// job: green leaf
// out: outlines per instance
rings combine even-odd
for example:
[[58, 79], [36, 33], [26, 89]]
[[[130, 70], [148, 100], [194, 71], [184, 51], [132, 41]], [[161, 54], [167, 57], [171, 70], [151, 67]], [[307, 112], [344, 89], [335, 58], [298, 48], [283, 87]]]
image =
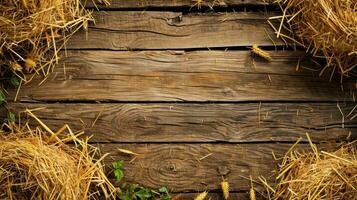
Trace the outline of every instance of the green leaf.
[[119, 181], [123, 178], [124, 174], [122, 170], [123, 162], [125, 161], [119, 160], [118, 160], [114, 162], [113, 161], [112, 165], [114, 169], [114, 175], [116, 179], [117, 182], [121, 182]]
[[114, 171], [114, 175], [117, 182], [120, 182], [121, 180], [124, 176], [124, 174], [122, 170], [120, 169], [115, 169]]
[[119, 199], [122, 200], [132, 200], [132, 199], [128, 194], [122, 193], [119, 195]]
[[168, 188], [166, 187], [161, 187], [159, 190], [160, 193], [164, 194], [168, 194], [169, 192]]
[[16, 120], [16, 115], [14, 113], [10, 112], [7, 113], [7, 118], [8, 122], [15, 122]]
[[122, 160], [118, 160], [114, 162], [113, 161], [112, 165], [114, 169], [122, 169], [123, 163], [123, 161]]
[[152, 195], [149, 189], [145, 188], [142, 188], [134, 194], [138, 197], [139, 197], [140, 200], [145, 200], [151, 197]]
[[6, 98], [4, 93], [2, 93], [4, 92], [0, 90], [0, 105], [5, 102], [6, 102]]
[[10, 80], [11, 84], [16, 87], [18, 87], [20, 84], [20, 79], [16, 76], [12, 76]]
[[138, 185], [136, 184], [131, 184], [128, 190], [129, 193], [135, 193], [136, 190], [138, 190], [138, 187], [140, 189]]

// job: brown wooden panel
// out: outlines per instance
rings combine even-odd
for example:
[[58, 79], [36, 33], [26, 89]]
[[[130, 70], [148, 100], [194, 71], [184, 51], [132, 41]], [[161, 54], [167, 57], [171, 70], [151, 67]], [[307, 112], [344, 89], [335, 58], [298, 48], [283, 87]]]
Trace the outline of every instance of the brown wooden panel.
[[256, 44], [263, 46], [273, 46], [272, 38], [277, 45], [283, 45], [282, 41], [276, 38], [272, 30], [266, 22], [267, 17], [272, 16], [272, 12], [267, 14], [262, 12], [246, 13], [242, 12], [232, 13], [187, 14], [175, 12], [142, 11], [111, 11], [109, 12], [94, 12], [94, 17], [96, 21], [96, 25], [90, 25], [88, 31], [82, 31], [74, 35], [67, 46], [70, 49], [111, 49], [115, 50], [138, 49], [176, 49], [197, 48], [220, 47], [249, 46]]
[[[272, 171], [275, 169], [276, 163], [272, 156], [272, 151], [279, 158], [290, 148], [291, 144], [286, 144], [276, 143], [274, 144], [104, 144], [100, 146], [103, 152], [110, 152], [111, 156], [107, 157], [106, 163], [110, 164], [113, 160], [122, 160], [126, 161], [124, 165], [124, 181], [138, 183], [153, 188], [158, 188], [165, 186], [171, 188], [174, 192], [201, 191], [205, 190], [212, 191], [216, 191], [220, 190], [220, 184], [223, 175], [231, 184], [231, 191], [245, 191], [249, 190], [250, 181], [245, 178], [251, 176], [255, 179], [259, 176], [265, 176], [271, 185], [275, 178]], [[135, 160], [130, 163], [131, 157], [120, 153], [117, 148], [127, 149], [139, 154]], [[299, 148], [309, 150], [309, 145], [300, 145]], [[333, 146], [325, 146], [322, 148], [331, 150]], [[199, 160], [207, 155], [211, 155], [201, 160]], [[112, 177], [111, 173], [108, 177]]]
[[[264, 103], [220, 104], [46, 104], [14, 103], [7, 106], [12, 110], [17, 113], [26, 109], [45, 108], [34, 113], [55, 131], [65, 124], [69, 124], [73, 130], [81, 130], [86, 129], [87, 135], [93, 135], [92, 142], [214, 142], [218, 141], [231, 142], [262, 142], [279, 141], [294, 142], [308, 132], [314, 141], [329, 141], [344, 140], [351, 134], [349, 139], [357, 139], [356, 120], [351, 121], [346, 117], [344, 124], [345, 129], [342, 129], [342, 116], [335, 103], [315, 103], [311, 104], [295, 103]], [[348, 106], [339, 104], [346, 116], [355, 105]], [[93, 126], [96, 117], [98, 119]]]
[[[188, 193], [172, 194], [173, 199], [178, 200], [192, 200], [200, 193], [198, 192], [194, 193]], [[229, 197], [230, 199], [239, 200], [249, 200], [249, 193], [247, 192], [230, 192], [230, 196]], [[209, 192], [206, 199], [215, 200], [224, 200], [223, 194], [220, 192]], [[259, 194], [256, 194], [258, 200], [263, 199]]]
[[[95, 6], [92, 1], [86, 0], [87, 4], [86, 5], [87, 8], [102, 8], [107, 9], [120, 8], [118, 9], [133, 8], [137, 9], [140, 8], [148, 8], [153, 7], [157, 8], [174, 7], [190, 7], [195, 6], [196, 2], [192, 0], [111, 0], [109, 5], [106, 6], [98, 1]], [[269, 3], [264, 2], [261, 0], [224, 0], [219, 1], [215, 0], [206, 0], [202, 2], [201, 6], [210, 7], [225, 7], [230, 6], [253, 5], [269, 5]]]
[[[165, 51], [123, 52], [119, 51], [70, 51], [67, 58], [51, 74], [42, 85], [38, 86], [42, 79], [33, 80], [30, 84], [23, 85], [18, 96], [18, 100], [42, 100], [61, 101], [66, 100], [95, 101], [235, 101], [338, 101], [351, 100], [355, 89], [355, 81], [344, 80], [344, 85], [340, 85], [339, 80], [331, 82], [327, 79], [321, 78], [311, 71], [296, 72], [295, 68], [301, 54], [292, 52], [270, 52], [273, 57], [273, 62], [269, 63], [257, 59], [253, 62], [249, 51], [234, 51], [230, 52], [218, 51], [179, 52]], [[313, 66], [310, 62], [305, 65], [301, 64], [300, 68]], [[10, 91], [10, 99], [14, 98], [16, 91]]]

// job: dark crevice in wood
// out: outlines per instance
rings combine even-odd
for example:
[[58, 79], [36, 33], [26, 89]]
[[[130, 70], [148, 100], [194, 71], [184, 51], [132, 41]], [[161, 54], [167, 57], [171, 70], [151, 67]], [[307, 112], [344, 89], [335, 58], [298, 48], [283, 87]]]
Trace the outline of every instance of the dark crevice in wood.
[[136, 29], [138, 30], [131, 29], [133, 30], [116, 30], [108, 28], [104, 28], [90, 27], [89, 30], [94, 30], [104, 32], [121, 33], [150, 33], [164, 36], [175, 37], [185, 37], [190, 36], [189, 34], [185, 35], [178, 35], [163, 33], [156, 31], [144, 30]]
[[42, 103], [49, 104], [56, 104], [60, 103], [67, 104], [77, 104], [81, 103], [90, 104], [99, 104], [103, 103], [108, 104], [119, 104], [117, 103], [124, 104], [209, 104], [237, 104], [260, 103], [287, 103], [285, 104], [292, 103], [298, 104], [317, 103], [351, 103], [355, 103], [356, 102], [352, 100], [338, 101], [331, 100], [333, 101], [326, 100], [324, 101], [315, 101], [293, 100], [277, 100], [279, 101], [274, 100], [268, 101], [269, 100], [259, 101], [254, 101], [256, 100], [250, 101], [184, 101], [186, 100], [180, 101], [149, 101], [151, 100], [144, 101], [146, 100], [140, 101], [131, 101], [109, 100], [84, 100], [86, 99], [80, 100], [34, 100], [36, 99], [30, 100], [19, 100], [15, 102], [10, 99], [6, 102], [11, 103], [23, 103], [44, 104]]
[[[249, 141], [240, 142], [220, 141], [209, 141], [205, 142], [189, 141], [181, 141], [177, 142], [169, 141], [171, 142], [161, 141], [154, 141], [146, 142], [148, 141], [142, 142], [128, 142], [108, 141], [89, 141], [88, 144], [94, 145], [99, 144], [97, 145], [114, 144], [132, 145], [153, 144], [163, 144], [161, 145], [170, 144], [176, 144], [181, 145], [190, 144], [194, 145], [195, 144], [200, 144], [225, 145], [237, 145], [242, 144], [240, 145], [247, 144], [252, 145], [257, 144], [255, 145], [264, 144], [273, 144], [277, 145], [282, 144], [290, 144], [292, 145], [296, 143], [296, 141], [253, 141], [249, 142]], [[315, 144], [322, 144], [337, 143], [341, 143], [341, 144], [347, 141], [347, 139], [337, 139], [334, 141], [312, 141], [314, 145]], [[309, 141], [305, 138], [304, 138], [298, 143], [301, 144], [309, 144]], [[74, 145], [76, 143], [70, 142], [65, 143], [68, 144], [72, 144]]]
[[212, 8], [208, 6], [204, 5], [199, 9], [195, 6], [181, 6], [177, 7], [171, 6], [164, 7], [150, 6], [144, 8], [142, 7], [129, 7], [127, 8], [123, 7], [121, 8], [109, 6], [99, 6], [96, 8], [91, 6], [86, 9], [97, 11], [144, 11], [142, 12], [149, 11], [169, 11], [173, 12], [192, 13], [202, 13], [229, 12], [256, 12], [277, 11], [281, 11], [281, 9], [277, 6], [272, 4], [270, 5], [243, 4], [241, 5], [220, 6], [216, 6]]
[[[215, 47], [195, 48], [171, 48], [161, 49], [163, 48], [153, 49], [155, 48], [149, 49], [134, 48], [126, 49], [119, 49], [99, 48], [71, 48], [69, 47], [65, 49], [67, 50], [76, 51], [135, 51], [139, 52], [143, 51], [155, 51], [176, 50], [189, 52], [196, 51], [205, 51], [209, 50], [222, 51], [250, 51], [252, 47], [253, 46], [229, 46], [225, 47]], [[283, 45], [278, 45], [274, 46], [270, 45], [262, 45], [258, 47], [260, 48], [267, 51], [302, 51], [306, 50], [304, 48], [300, 46], [296, 46], [288, 45], [289, 46]]]
[[[217, 145], [224, 144], [228, 145], [245, 144], [253, 144], [251, 145], [258, 144], [293, 144], [297, 142], [295, 141], [253, 141], [251, 142], [247, 141], [241, 142], [233, 141], [235, 142], [227, 141], [220, 141], [215, 141], [199, 142], [193, 141], [189, 141], [169, 142], [158, 141], [142, 142], [120, 142], [116, 141], [102, 142], [89, 142], [89, 144], [212, 144]], [[320, 144], [331, 143], [331, 141], [326, 142], [324, 141], [322, 142], [318, 141], [313, 141], [314, 144]], [[298, 142], [301, 144], [309, 144], [309, 141], [305, 140], [300, 141], [302, 142]], [[346, 140], [337, 140], [333, 142], [341, 142]]]

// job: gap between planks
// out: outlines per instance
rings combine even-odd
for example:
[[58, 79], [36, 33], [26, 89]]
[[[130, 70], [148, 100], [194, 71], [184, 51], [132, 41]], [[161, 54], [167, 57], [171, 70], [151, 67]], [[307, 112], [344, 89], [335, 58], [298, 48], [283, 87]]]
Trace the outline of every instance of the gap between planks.
[[[164, 9], [171, 8], [182, 8], [186, 7], [190, 8], [194, 6], [195, 2], [191, 0], [177, 0], [173, 1], [163, 0], [129, 0], [131, 1], [123, 0], [111, 0], [109, 5], [106, 6], [100, 3], [96, 3], [96, 7], [93, 3], [93, 1], [87, 0], [83, 0], [83, 1], [87, 8], [113, 9], [135, 9], [158, 8]], [[209, 1], [203, 1], [201, 5], [204, 8], [201, 10], [208, 10], [205, 8], [210, 7], [218, 8], [221, 7], [233, 7], [250, 5], [255, 6], [266, 6], [272, 4], [267, 1], [265, 2], [261, 0], [232, 0], [218, 1], [213, 0]]]

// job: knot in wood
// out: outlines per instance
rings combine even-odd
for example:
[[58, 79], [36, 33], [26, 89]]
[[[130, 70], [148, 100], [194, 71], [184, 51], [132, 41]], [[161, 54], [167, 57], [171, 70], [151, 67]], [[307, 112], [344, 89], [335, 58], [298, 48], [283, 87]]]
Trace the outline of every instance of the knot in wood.
[[217, 169], [218, 172], [220, 176], [225, 176], [229, 174], [230, 172], [229, 168], [226, 166], [219, 166]]
[[180, 16], [177, 16], [173, 18], [167, 18], [166, 21], [168, 25], [173, 26], [179, 24], [182, 20], [182, 15], [178, 15]]
[[168, 165], [168, 169], [173, 172], [176, 172], [176, 165], [173, 163], [169, 163]]

